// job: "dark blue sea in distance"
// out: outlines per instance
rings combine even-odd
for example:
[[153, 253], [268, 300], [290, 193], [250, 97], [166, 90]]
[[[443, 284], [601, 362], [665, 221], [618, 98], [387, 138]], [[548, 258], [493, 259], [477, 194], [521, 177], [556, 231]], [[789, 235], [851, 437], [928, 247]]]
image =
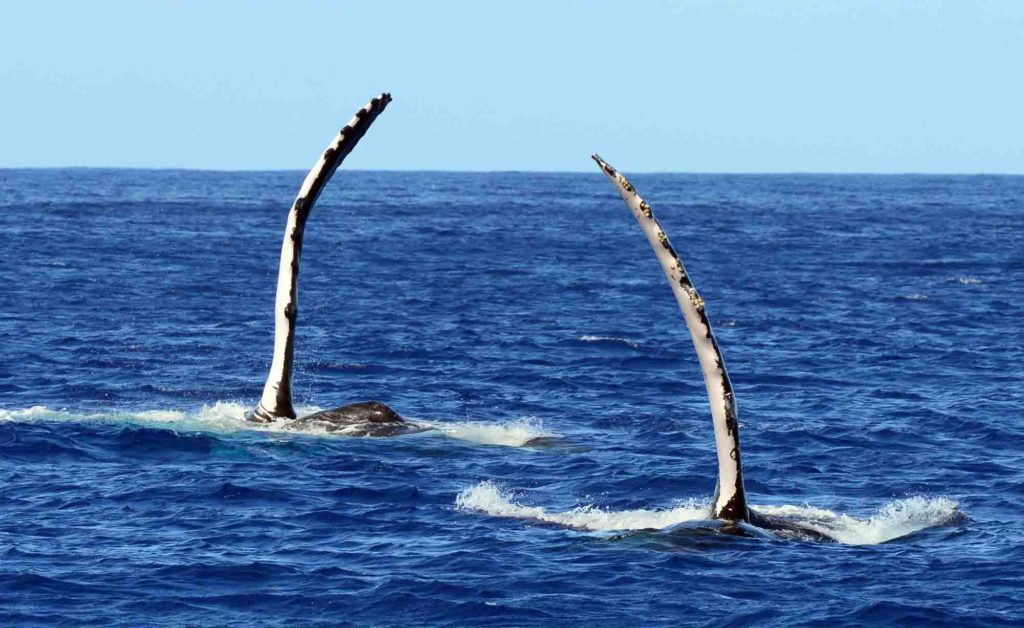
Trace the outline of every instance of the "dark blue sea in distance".
[[798, 517], [836, 540], [728, 535], [704, 520], [716, 479], [712, 429], [700, 371], [671, 291], [633, 218], [605, 177], [594, 174], [338, 172], [309, 219], [302, 264], [295, 386], [297, 404], [307, 410], [374, 398], [438, 429], [389, 440], [254, 428], [241, 417], [258, 399], [271, 357], [274, 287], [286, 212], [305, 173], [100, 170], [0, 170], [0, 623], [126, 625], [807, 625], [904, 624], [1011, 625], [1024, 621], [1024, 178], [987, 176], [811, 176], [637, 175], [631, 180], [653, 205], [708, 305], [739, 399], [747, 486], [754, 508]]

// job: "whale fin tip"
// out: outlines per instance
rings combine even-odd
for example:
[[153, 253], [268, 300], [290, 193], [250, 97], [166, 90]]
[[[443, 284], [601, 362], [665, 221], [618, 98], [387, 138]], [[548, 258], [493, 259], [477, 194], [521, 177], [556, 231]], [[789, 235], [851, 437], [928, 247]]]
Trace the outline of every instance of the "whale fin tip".
[[595, 153], [590, 156], [604, 172], [610, 177], [615, 178], [619, 176], [617, 171], [609, 164], [599, 155], [599, 154]]

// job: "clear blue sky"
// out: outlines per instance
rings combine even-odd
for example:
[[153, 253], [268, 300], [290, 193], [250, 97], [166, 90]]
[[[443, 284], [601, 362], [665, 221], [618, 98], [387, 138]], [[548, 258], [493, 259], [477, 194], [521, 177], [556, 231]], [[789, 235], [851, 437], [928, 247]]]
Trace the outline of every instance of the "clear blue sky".
[[395, 99], [346, 166], [369, 169], [508, 170], [593, 170], [588, 155], [596, 150], [627, 171], [766, 172], [1024, 172], [1024, 0], [735, 1], [537, 2], [527, 0], [456, 2], [223, 2], [217, 1], [5, 2], [0, 9], [0, 166], [107, 166], [239, 169], [305, 169], [352, 112], [378, 91], [391, 91]]

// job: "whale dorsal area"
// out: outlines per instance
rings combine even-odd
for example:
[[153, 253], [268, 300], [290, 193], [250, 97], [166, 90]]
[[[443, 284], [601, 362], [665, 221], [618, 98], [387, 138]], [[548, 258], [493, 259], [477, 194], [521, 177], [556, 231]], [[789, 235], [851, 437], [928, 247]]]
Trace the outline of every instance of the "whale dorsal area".
[[305, 431], [321, 431], [342, 433], [348, 436], [386, 437], [423, 431], [427, 428], [406, 422], [399, 414], [385, 404], [375, 401], [368, 401], [345, 405], [337, 408], [322, 411], [300, 418], [289, 424], [287, 428]]

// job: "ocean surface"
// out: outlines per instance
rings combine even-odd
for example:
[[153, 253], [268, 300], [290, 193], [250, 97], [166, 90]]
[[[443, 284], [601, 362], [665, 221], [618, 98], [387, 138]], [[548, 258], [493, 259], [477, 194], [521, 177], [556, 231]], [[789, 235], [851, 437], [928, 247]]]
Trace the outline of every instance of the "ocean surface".
[[592, 174], [338, 172], [309, 219], [301, 268], [295, 391], [304, 412], [373, 398], [437, 429], [398, 438], [372, 439], [254, 427], [241, 418], [258, 400], [271, 357], [274, 285], [286, 213], [305, 173], [118, 170], [0, 170], [0, 624], [193, 625], [836, 625], [919, 623], [994, 626], [1024, 621], [1024, 177], [637, 175], [630, 179], [655, 209], [705, 300], [738, 395], [747, 489], [755, 509], [797, 518], [830, 541], [771, 534], [728, 535], [706, 516], [716, 477], [712, 429], [700, 369], [671, 292], [636, 223], [612, 186], [596, 168]]

